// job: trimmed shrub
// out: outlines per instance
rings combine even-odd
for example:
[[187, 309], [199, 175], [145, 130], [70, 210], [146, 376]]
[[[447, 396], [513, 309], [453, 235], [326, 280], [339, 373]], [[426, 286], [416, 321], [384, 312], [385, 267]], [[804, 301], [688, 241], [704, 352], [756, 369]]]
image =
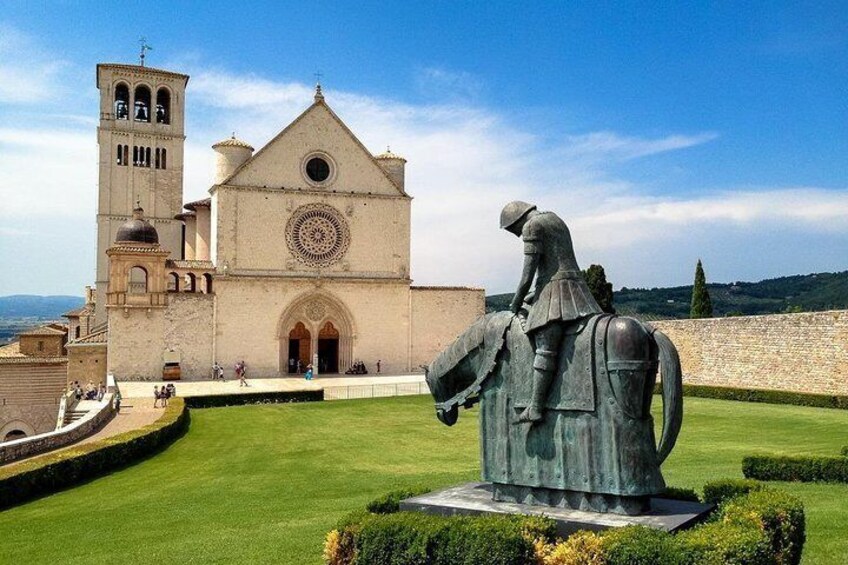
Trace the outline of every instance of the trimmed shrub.
[[616, 528], [604, 531], [602, 534], [604, 558], [607, 565], [639, 565], [643, 564], [666, 565], [679, 565], [679, 560], [674, 543], [674, 536], [667, 532], [643, 526], [628, 526], [621, 528]]
[[742, 466], [743, 473], [746, 477], [763, 480], [780, 481], [823, 482], [831, 482], [848, 483], [848, 458], [841, 456], [830, 457], [822, 456], [748, 456], [743, 459]]
[[757, 481], [748, 479], [723, 479], [709, 482], [705, 485], [703, 499], [705, 503], [718, 505], [732, 498], [753, 492], [767, 489], [767, 486]]
[[[326, 538], [323, 558], [330, 565], [480, 564], [553, 565], [798, 565], [805, 540], [805, 521], [803, 505], [798, 499], [782, 491], [768, 489], [759, 482], [747, 480], [723, 480], [705, 485], [705, 497], [722, 504], [711, 521], [677, 534], [640, 526], [610, 529], [600, 532], [578, 532], [563, 540], [555, 538], [555, 522], [543, 517], [511, 516], [458, 516], [446, 517], [410, 512], [391, 512], [391, 503], [375, 505], [391, 513], [358, 512], [347, 517]], [[398, 497], [390, 493], [377, 501], [391, 501]]]
[[805, 517], [803, 504], [799, 499], [783, 491], [773, 490], [762, 490], [729, 500], [720, 510], [722, 522], [740, 525], [751, 524], [765, 532], [770, 546], [770, 554], [776, 564], [799, 564], [805, 539]]
[[[800, 406], [840, 409], [848, 409], [848, 396], [814, 394], [771, 390], [738, 388], [714, 386], [683, 384], [683, 391], [684, 396], [759, 403], [784, 404]], [[656, 383], [655, 394], [661, 394], [661, 383]]]
[[673, 536], [679, 564], [704, 565], [773, 565], [775, 562], [770, 553], [768, 540], [764, 531], [750, 524], [741, 525], [718, 522], [711, 522]]
[[52, 493], [130, 465], [163, 449], [186, 431], [189, 424], [189, 413], [182, 398], [174, 398], [157, 421], [144, 427], [97, 441], [46, 454], [17, 464], [0, 468], [0, 509], [7, 508], [37, 497]]
[[324, 389], [311, 391], [276, 391], [235, 394], [228, 394], [187, 397], [183, 400], [189, 408], [204, 408], [259, 404], [270, 404], [304, 402], [324, 401]]
[[848, 457], [848, 445], [847, 445], [843, 447], [841, 451], [841, 455]]
[[418, 487], [411, 489], [402, 489], [390, 492], [366, 504], [366, 511], [377, 514], [385, 514], [397, 512], [400, 510], [399, 504], [401, 500], [423, 494], [428, 492], [432, 489], [425, 487]]
[[700, 502], [700, 498], [695, 490], [686, 488], [668, 487], [662, 495], [659, 495], [660, 498], [683, 501]]
[[503, 565], [532, 564], [535, 559], [533, 539], [529, 538], [522, 517], [504, 516], [467, 516], [445, 517], [417, 513], [399, 512], [391, 514], [374, 515], [363, 522], [356, 540], [356, 554], [354, 563], [374, 565], [467, 565], [480, 564]]

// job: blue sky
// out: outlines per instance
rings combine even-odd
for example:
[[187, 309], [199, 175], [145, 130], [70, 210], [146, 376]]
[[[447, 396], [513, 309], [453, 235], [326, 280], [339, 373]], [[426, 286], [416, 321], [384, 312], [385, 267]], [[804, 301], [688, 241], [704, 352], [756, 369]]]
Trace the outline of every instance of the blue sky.
[[751, 280], [788, 274], [848, 269], [848, 13], [843, 2], [796, 3], [614, 3], [484, 3], [411, 2], [303, 3], [36, 3], [6, 2], [0, 20], [0, 198], [7, 204], [0, 209], [0, 293], [77, 293], [93, 279], [96, 178], [96, 62], [135, 62], [140, 35], [153, 45], [149, 65], [189, 73], [185, 200], [203, 196], [211, 181], [212, 143], [234, 131], [259, 148], [309, 104], [315, 70], [322, 72], [328, 102], [376, 154], [388, 144], [409, 159], [407, 189], [413, 196], [413, 276], [419, 284], [479, 284], [494, 292], [511, 291], [519, 275], [520, 245], [496, 230], [497, 211], [508, 199], [525, 198], [557, 211], [571, 225], [580, 264], [603, 263], [615, 287], [689, 284], [700, 256], [711, 281]]

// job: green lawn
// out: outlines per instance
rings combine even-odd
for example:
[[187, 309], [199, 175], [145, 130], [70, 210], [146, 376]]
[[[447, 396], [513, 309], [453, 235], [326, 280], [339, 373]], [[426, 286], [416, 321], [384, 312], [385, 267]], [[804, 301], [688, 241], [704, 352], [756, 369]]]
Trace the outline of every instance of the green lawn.
[[[193, 410], [190, 432], [158, 456], [85, 485], [0, 513], [0, 563], [20, 564], [43, 563], [319, 563], [324, 534], [346, 512], [362, 507], [366, 501], [396, 487], [424, 484], [435, 488], [478, 478], [477, 410], [465, 411], [456, 427], [448, 428], [437, 422], [428, 396], [290, 405], [272, 405]], [[686, 398], [684, 427], [676, 449], [664, 467], [667, 482], [673, 486], [700, 488], [709, 479], [741, 476], [740, 461], [745, 453], [792, 453], [835, 454], [848, 440], [848, 411], [843, 411]], [[779, 484], [805, 500], [809, 530], [804, 563], [845, 563], [848, 559], [848, 486]]]

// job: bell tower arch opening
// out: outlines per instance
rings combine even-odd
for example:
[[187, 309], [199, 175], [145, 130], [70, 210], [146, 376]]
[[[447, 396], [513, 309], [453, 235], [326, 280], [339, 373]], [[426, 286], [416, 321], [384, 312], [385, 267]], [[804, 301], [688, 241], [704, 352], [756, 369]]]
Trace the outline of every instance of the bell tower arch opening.
[[319, 374], [323, 373], [332, 374], [339, 372], [352, 363], [355, 343], [355, 331], [352, 317], [347, 307], [337, 298], [325, 292], [309, 292], [294, 300], [281, 316], [278, 331], [280, 358], [280, 374], [297, 373], [297, 360], [301, 362], [301, 372], [305, 372], [307, 365], [311, 363]]

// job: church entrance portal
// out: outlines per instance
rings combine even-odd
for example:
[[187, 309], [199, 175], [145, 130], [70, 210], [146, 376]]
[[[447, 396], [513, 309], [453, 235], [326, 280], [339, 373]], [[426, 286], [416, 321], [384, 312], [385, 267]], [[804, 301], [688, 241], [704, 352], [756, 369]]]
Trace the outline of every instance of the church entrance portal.
[[311, 335], [302, 322], [298, 322], [289, 334], [288, 360], [288, 373], [294, 373], [298, 372], [298, 361], [300, 361], [300, 372], [305, 372], [307, 366], [311, 361]]
[[339, 332], [329, 320], [320, 330], [318, 336], [318, 347], [319, 373], [339, 373]]

